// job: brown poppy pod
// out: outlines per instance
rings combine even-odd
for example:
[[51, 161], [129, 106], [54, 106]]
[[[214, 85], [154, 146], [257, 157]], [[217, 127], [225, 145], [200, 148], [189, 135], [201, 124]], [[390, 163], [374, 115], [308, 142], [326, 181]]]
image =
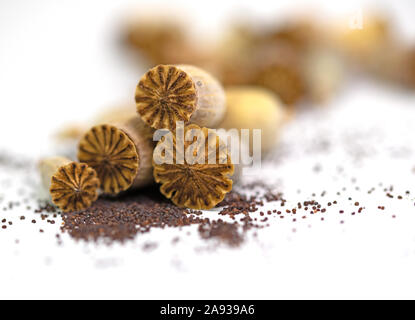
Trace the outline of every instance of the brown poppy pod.
[[144, 122], [155, 129], [166, 129], [175, 130], [177, 120], [186, 124], [191, 123], [197, 124], [201, 126], [213, 127], [222, 121], [226, 108], [224, 91], [221, 85], [215, 78], [205, 71], [196, 67], [188, 65], [158, 65], [147, 72], [141, 79], [137, 87], [135, 97], [138, 113]]
[[322, 30], [315, 17], [307, 15], [307, 16], [298, 17], [294, 19], [290, 19], [283, 23], [280, 22], [276, 25], [268, 30], [268, 31], [264, 36], [263, 42], [272, 43], [286, 43], [298, 50], [306, 50], [310, 47], [321, 43], [324, 39], [325, 30]]
[[138, 11], [133, 13], [125, 19], [126, 23], [123, 29], [123, 38], [124, 44], [141, 54], [152, 64], [167, 63], [170, 50], [178, 51], [188, 42], [188, 36], [186, 30], [186, 17], [178, 17], [177, 15], [165, 14], [160, 9], [146, 10], [148, 12], [143, 12], [142, 8]]
[[98, 191], [100, 183], [96, 171], [85, 164], [75, 162], [63, 157], [49, 157], [41, 160], [38, 166], [43, 186], [49, 193], [54, 204], [64, 212], [69, 212], [82, 210], [88, 208], [98, 197]]
[[403, 82], [408, 86], [413, 89], [415, 89], [415, 48], [413, 47], [409, 47], [411, 48], [406, 48], [402, 65], [406, 66], [405, 71], [403, 77]]
[[[182, 140], [170, 132], [170, 141], [168, 136], [164, 136], [158, 143], [155, 150], [153, 162], [154, 170], [154, 177], [156, 182], [161, 184], [160, 189], [161, 193], [172, 201], [175, 205], [198, 210], [205, 209], [210, 209], [214, 207], [224, 199], [225, 195], [232, 190], [232, 182], [231, 177], [234, 172], [234, 166], [227, 149], [217, 134], [213, 131], [207, 128], [201, 128], [194, 124], [184, 127]], [[170, 162], [163, 159], [164, 156], [170, 157]], [[189, 134], [195, 134], [191, 140]]]
[[399, 43], [392, 44], [392, 43], [386, 46], [381, 50], [372, 56], [371, 60], [364, 65], [364, 70], [368, 72], [375, 77], [395, 85], [398, 85], [409, 88], [415, 88], [415, 49]]
[[256, 30], [254, 26], [243, 21], [230, 26], [229, 30], [225, 31], [219, 44], [214, 57], [217, 65], [215, 69], [213, 69], [215, 75], [218, 75], [219, 79], [224, 86], [245, 85], [253, 85], [257, 71], [257, 62], [255, 59], [255, 53], [257, 52], [263, 37], [262, 33]]
[[218, 57], [220, 69], [220, 79], [225, 86], [246, 85], [256, 85], [265, 87], [275, 92], [292, 112], [297, 103], [306, 97], [306, 80], [303, 74], [302, 65], [305, 53], [312, 44], [316, 44], [317, 27], [313, 19], [304, 17], [291, 23], [287, 23], [261, 29], [253, 25], [242, 24], [234, 27], [228, 35], [224, 37], [223, 43], [218, 50]]
[[101, 187], [104, 193], [114, 195], [131, 188], [136, 188], [148, 185], [153, 182], [152, 171], [152, 153], [154, 145], [152, 138], [152, 130], [145, 125], [137, 116], [135, 116], [118, 123], [97, 125], [91, 128], [80, 141], [78, 149], [78, 159], [96, 170], [101, 182]]
[[304, 99], [307, 93], [306, 88], [306, 84], [302, 68], [303, 58], [303, 54], [290, 45], [282, 44], [272, 44], [263, 46], [256, 54], [255, 59], [257, 62], [257, 71], [256, 78], [254, 82], [255, 84], [269, 89], [276, 93], [285, 105], [293, 112], [296, 104]]

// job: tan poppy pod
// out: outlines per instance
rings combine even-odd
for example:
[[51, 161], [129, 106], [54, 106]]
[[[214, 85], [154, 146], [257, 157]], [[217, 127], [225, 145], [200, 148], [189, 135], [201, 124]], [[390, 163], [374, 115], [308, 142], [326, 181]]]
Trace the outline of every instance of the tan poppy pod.
[[98, 125], [91, 128], [80, 141], [78, 149], [78, 159], [96, 170], [101, 182], [101, 188], [105, 194], [115, 195], [130, 188], [136, 188], [148, 185], [153, 182], [152, 173], [152, 153], [154, 144], [152, 140], [152, 130], [145, 125], [136, 115], [128, 120], [119, 123]]
[[95, 125], [102, 124], [120, 122], [124, 121], [136, 116], [136, 108], [134, 103], [131, 104], [125, 103], [119, 105], [101, 110], [88, 121], [81, 123], [70, 123], [64, 126], [57, 132], [55, 136], [59, 142], [72, 141], [79, 141], [90, 128]]
[[269, 90], [260, 87], [250, 86], [235, 86], [226, 89], [227, 107], [227, 112], [223, 121], [218, 127], [228, 130], [231, 129], [250, 129], [250, 150], [253, 150], [252, 145], [253, 141], [252, 134], [252, 129], [258, 129], [262, 130], [261, 141], [262, 146], [261, 149], [264, 154], [274, 149], [278, 141], [278, 136], [284, 123], [287, 119], [287, 112], [285, 107], [276, 95]]
[[415, 88], [415, 58], [414, 49], [404, 44], [397, 34], [394, 34], [389, 21], [384, 17], [371, 14], [364, 17], [362, 28], [353, 29], [347, 28], [335, 28], [331, 35], [331, 45], [346, 57], [350, 63], [359, 69], [377, 78], [391, 83], [392, 84], [411, 88]]
[[370, 61], [374, 54], [385, 47], [385, 44], [391, 41], [392, 37], [389, 22], [385, 17], [373, 14], [365, 14], [361, 27], [351, 28], [349, 25], [348, 21], [341, 21], [341, 25], [331, 27], [329, 31], [329, 44], [336, 49], [353, 62], [359, 64], [364, 64]]
[[133, 100], [131, 103], [127, 103], [121, 104], [117, 106], [112, 107], [101, 110], [93, 117], [92, 121], [92, 125], [111, 123], [120, 123], [124, 121], [127, 121], [136, 116], [136, 110]]
[[318, 48], [314, 48], [307, 51], [304, 58], [303, 67], [303, 71], [307, 93], [307, 97], [314, 103], [326, 103], [330, 101], [340, 89], [345, 77], [345, 69], [343, 61], [336, 53], [329, 49]]
[[[158, 143], [154, 152], [153, 167], [154, 165], [154, 177], [156, 182], [161, 184], [160, 189], [161, 193], [172, 201], [175, 205], [198, 210], [205, 209], [210, 209], [214, 207], [223, 200], [226, 194], [232, 190], [232, 181], [230, 177], [234, 174], [234, 166], [227, 149], [217, 134], [206, 128], [201, 128], [194, 123], [184, 128], [184, 133], [183, 137], [187, 137], [188, 133], [192, 133], [192, 130], [200, 134], [200, 140], [183, 139], [183, 144], [178, 142], [175, 135], [171, 133], [171, 140], [166, 140], [164, 136]], [[171, 155], [171, 162], [162, 160], [162, 155]], [[195, 161], [191, 160], [185, 155], [186, 153], [193, 154]]]
[[87, 129], [89, 127], [83, 123], [77, 123], [73, 122], [65, 125], [58, 130], [54, 135], [54, 138], [59, 142], [73, 141], [76, 140], [80, 139]]
[[41, 160], [38, 166], [44, 188], [49, 191], [53, 203], [64, 212], [68, 212], [79, 211], [88, 208], [98, 198], [99, 180], [94, 169], [85, 164], [75, 162], [63, 157], [53, 157]]
[[144, 122], [153, 128], [158, 129], [166, 129], [175, 130], [177, 120], [186, 123], [194, 123], [201, 126], [214, 127], [222, 120], [225, 112], [225, 96], [224, 91], [220, 83], [209, 74], [203, 70], [193, 66], [185, 65], [158, 65], [147, 72], [141, 79], [137, 87], [135, 97], [138, 112]]
[[251, 25], [244, 21], [231, 25], [228, 30], [224, 32], [216, 51], [215, 55], [215, 59], [217, 67], [213, 70], [221, 82], [224, 86], [243, 85], [249, 85], [254, 83], [257, 70], [257, 64], [255, 60], [255, 53], [260, 45], [263, 35]]

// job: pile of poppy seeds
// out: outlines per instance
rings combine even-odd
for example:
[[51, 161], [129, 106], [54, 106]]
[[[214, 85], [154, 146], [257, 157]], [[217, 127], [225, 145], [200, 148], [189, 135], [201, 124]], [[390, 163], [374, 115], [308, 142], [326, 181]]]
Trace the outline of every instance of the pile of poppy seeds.
[[[288, 223], [289, 232], [294, 235], [299, 232], [298, 225], [310, 227], [314, 224], [336, 219], [339, 226], [347, 225], [347, 220], [368, 213], [386, 215], [393, 219], [398, 218], [396, 202], [405, 203], [409, 209], [415, 205], [411, 190], [402, 183], [393, 185], [378, 180], [393, 181], [394, 174], [387, 176], [387, 170], [374, 177], [377, 181], [359, 175], [377, 161], [377, 155], [384, 153], [389, 162], [402, 161], [409, 167], [399, 166], [404, 175], [414, 175], [415, 160], [411, 166], [413, 151], [408, 147], [398, 147], [390, 136], [390, 145], [377, 144], [383, 132], [368, 128], [366, 132], [336, 136], [321, 130], [315, 130], [313, 134], [303, 135], [303, 140], [294, 146], [286, 141], [293, 141], [302, 135], [296, 130], [304, 130], [300, 125], [288, 132], [293, 136], [284, 137], [277, 151], [263, 160], [263, 169], [274, 171], [265, 174], [266, 178], [249, 177], [237, 185], [215, 209], [203, 212], [177, 207], [160, 195], [157, 185], [144, 191], [134, 190], [115, 198], [103, 196], [87, 210], [73, 213], [62, 213], [39, 195], [39, 184], [34, 161], [3, 151], [0, 156], [0, 235], [9, 232], [19, 224], [30, 225], [40, 236], [53, 230], [53, 236], [59, 245], [69, 241], [94, 242], [101, 245], [139, 241], [140, 235], [150, 233], [154, 229], [178, 229], [172, 240], [171, 245], [179, 243], [181, 238], [196, 230], [202, 242], [233, 248], [241, 247], [250, 239], [260, 236], [261, 230], [269, 227], [274, 223]], [[142, 246], [143, 250], [152, 250], [158, 247], [157, 238]], [[300, 170], [292, 160], [305, 159]], [[14, 240], [17, 245], [20, 240], [14, 233]], [[407, 141], [401, 141], [401, 146], [408, 146]], [[325, 181], [333, 182], [324, 189]], [[325, 120], [329, 127], [331, 121]], [[312, 160], [308, 161], [308, 156], [312, 156]], [[12, 188], [16, 192], [11, 195]]]
[[[137, 234], [149, 233], [153, 228], [181, 228], [197, 224], [199, 234], [203, 240], [216, 239], [230, 246], [238, 246], [245, 240], [244, 233], [250, 230], [265, 227], [261, 224], [256, 223], [257, 219], [249, 216], [258, 210], [258, 205], [263, 205], [263, 200], [257, 196], [247, 197], [235, 191], [230, 192], [220, 206], [218, 214], [222, 216], [228, 216], [234, 222], [227, 222], [220, 218], [216, 220], [209, 219], [202, 211], [198, 211], [176, 207], [158, 193], [156, 188], [138, 193], [130, 193], [115, 199], [107, 198], [102, 198], [89, 208], [79, 213], [62, 213], [63, 224], [61, 230], [69, 233], [72, 238], [90, 241], [96, 241], [102, 239], [109, 244], [116, 240], [122, 242], [135, 238]], [[244, 217], [237, 221], [236, 215], [241, 215]]]

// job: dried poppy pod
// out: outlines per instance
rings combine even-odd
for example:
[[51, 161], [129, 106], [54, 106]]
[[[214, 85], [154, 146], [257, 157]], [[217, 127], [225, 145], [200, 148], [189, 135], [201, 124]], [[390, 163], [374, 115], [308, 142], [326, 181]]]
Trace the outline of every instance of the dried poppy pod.
[[[232, 190], [232, 181], [230, 177], [234, 172], [234, 167], [227, 149], [216, 133], [206, 128], [201, 128], [197, 125], [191, 124], [183, 130], [183, 140], [170, 132], [171, 141], [165, 137], [160, 140], [155, 149], [153, 158], [154, 176], [156, 182], [161, 184], [160, 190], [162, 194], [173, 201], [173, 203], [180, 207], [185, 207], [198, 210], [203, 209], [210, 209], [214, 207], [223, 200], [226, 194]], [[190, 138], [197, 136], [197, 141], [190, 139]], [[165, 157], [170, 158], [167, 162]]]
[[223, 121], [218, 127], [228, 130], [233, 129], [241, 130], [242, 129], [250, 129], [250, 150], [253, 151], [253, 145], [252, 130], [257, 129], [261, 129], [261, 149], [263, 154], [265, 154], [273, 149], [276, 145], [278, 141], [278, 136], [284, 123], [287, 119], [287, 115], [286, 108], [275, 94], [269, 90], [260, 87], [250, 86], [235, 86], [226, 89], [227, 107], [227, 112]]
[[105, 194], [115, 195], [130, 188], [141, 187], [152, 183], [152, 163], [151, 161], [153, 148], [152, 135], [152, 130], [145, 125], [139, 118], [134, 117], [127, 121], [124, 121], [118, 124], [105, 124], [92, 127], [84, 136], [81, 140], [78, 149], [78, 157], [79, 161], [86, 163], [96, 170], [101, 182], [101, 187]]
[[258, 62], [256, 78], [254, 83], [274, 91], [287, 106], [292, 109], [295, 104], [305, 98], [306, 94], [306, 85], [301, 65], [303, 61], [303, 55], [289, 45], [281, 44], [276, 45], [267, 45], [257, 52], [256, 57], [256, 61]]
[[153, 64], [165, 63], [168, 58], [169, 51], [173, 50], [177, 51], [181, 49], [183, 45], [187, 43], [187, 39], [186, 26], [183, 22], [183, 18], [174, 18], [170, 15], [163, 16], [159, 9], [155, 12], [147, 14], [149, 15], [140, 14], [127, 19], [128, 20], [123, 32], [124, 43], [128, 46], [143, 53], [148, 60]]
[[136, 115], [136, 108], [134, 102], [130, 103], [124, 103], [101, 110], [90, 119], [84, 122], [78, 123], [70, 123], [64, 126], [57, 132], [55, 136], [58, 142], [65, 142], [74, 141], [78, 142], [91, 127], [98, 124], [115, 123], [121, 122], [130, 119]]
[[340, 26], [334, 26], [329, 34], [330, 45], [338, 50], [347, 58], [353, 62], [364, 66], [365, 63], [370, 62], [374, 54], [378, 53], [382, 54], [384, 49], [388, 50], [389, 48], [385, 47], [386, 44], [391, 42], [393, 37], [388, 19], [385, 17], [374, 14], [366, 14], [362, 23], [362, 25], [351, 28], [348, 23], [342, 22]]
[[282, 24], [283, 25], [279, 24], [267, 32], [264, 36], [264, 41], [269, 43], [276, 42], [284, 42], [289, 44], [299, 50], [303, 50], [308, 48], [310, 46], [315, 45], [315, 43], [321, 41], [323, 30], [319, 30], [318, 25], [314, 17], [308, 16], [306, 17], [300, 17]]
[[415, 89], [415, 47], [410, 47], [412, 48], [407, 48], [405, 51], [402, 65], [405, 66], [405, 70], [403, 77], [403, 83], [409, 87], [413, 89]]
[[119, 105], [107, 108], [99, 111], [91, 120], [91, 124], [90, 126], [94, 125], [110, 123], [120, 123], [124, 121], [127, 121], [133, 118], [136, 114], [136, 110], [135, 105], [133, 101], [127, 103], [120, 103]]
[[215, 59], [217, 67], [215, 72], [224, 86], [241, 85], [248, 85], [254, 82], [257, 69], [257, 65], [255, 59], [255, 54], [258, 49], [258, 47], [262, 41], [263, 33], [258, 30], [252, 25], [246, 23], [246, 20], [232, 25], [227, 32], [224, 33], [216, 50]]
[[85, 124], [81, 123], [70, 123], [65, 125], [56, 132], [54, 137], [55, 137], [57, 141], [61, 142], [77, 140], [85, 133]]
[[225, 95], [221, 84], [208, 73], [194, 66], [182, 65], [158, 65], [147, 72], [140, 81], [137, 87], [135, 97], [138, 113], [145, 122], [153, 128], [158, 129], [167, 129], [174, 130], [176, 126], [176, 121], [183, 121], [185, 124], [189, 122], [208, 127], [216, 126], [223, 118], [225, 111]]
[[307, 51], [304, 58], [303, 67], [303, 71], [307, 92], [307, 98], [316, 103], [325, 103], [331, 100], [339, 90], [345, 78], [345, 70], [343, 60], [334, 52], [332, 50], [320, 48], [314, 48]]
[[383, 80], [389, 83], [411, 89], [415, 89], [415, 49], [399, 43], [389, 44], [384, 49], [373, 55], [371, 60], [364, 65], [364, 69], [373, 76], [381, 80]]
[[93, 202], [97, 200], [98, 196], [98, 191], [100, 183], [96, 171], [85, 164], [75, 162], [63, 157], [54, 157], [41, 160], [39, 164], [39, 169], [44, 187], [49, 191], [53, 203], [64, 212], [70, 212], [82, 210], [90, 207]]
[[286, 65], [276, 63], [262, 70], [259, 74], [255, 84], [260, 85], [273, 91], [277, 94], [288, 107], [293, 108], [293, 105], [305, 97], [306, 93], [304, 80], [299, 69], [297, 67], [293, 67]]

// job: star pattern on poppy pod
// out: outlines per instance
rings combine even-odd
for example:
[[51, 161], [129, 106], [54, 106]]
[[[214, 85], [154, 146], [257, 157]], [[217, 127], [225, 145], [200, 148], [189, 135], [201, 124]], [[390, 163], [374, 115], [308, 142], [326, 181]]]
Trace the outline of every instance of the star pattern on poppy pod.
[[96, 172], [85, 164], [73, 162], [59, 168], [57, 172], [52, 176], [50, 190], [53, 203], [65, 212], [69, 212], [78, 211], [90, 207], [93, 202], [97, 200], [98, 196], [98, 190], [100, 183]]
[[167, 128], [174, 129], [177, 121], [189, 122], [190, 118], [196, 109], [197, 99], [195, 84], [187, 73], [173, 65], [159, 65], [149, 70], [141, 79], [136, 89], [135, 99], [137, 107], [137, 111], [143, 120], [151, 127], [157, 129]]
[[[233, 182], [230, 177], [234, 174], [234, 168], [230, 156], [226, 147], [213, 130], [202, 128], [194, 124], [187, 126], [184, 130], [184, 136], [186, 137], [190, 130], [196, 130], [202, 133], [203, 141], [192, 150], [195, 160], [190, 162], [188, 158], [185, 154], [191, 145], [195, 146], [195, 141], [184, 141], [184, 149], [180, 148], [177, 138], [173, 137], [173, 147], [171, 147], [173, 163], [164, 163], [158, 164], [156, 156], [153, 160], [154, 174], [155, 181], [161, 184], [160, 189], [163, 195], [172, 200], [177, 206], [200, 210], [201, 209], [210, 209], [214, 207], [223, 200], [226, 194], [231, 191]], [[179, 163], [178, 159], [183, 159], [182, 163]], [[166, 143], [163, 139], [159, 143]], [[170, 153], [167, 150], [165, 154]]]
[[105, 124], [91, 128], [84, 136], [80, 142], [78, 152], [78, 157], [79, 161], [83, 162], [95, 169], [101, 182], [101, 187], [105, 193], [114, 195], [126, 190], [131, 186], [137, 174], [139, 167], [139, 156], [135, 144], [126, 133], [115, 126]]

